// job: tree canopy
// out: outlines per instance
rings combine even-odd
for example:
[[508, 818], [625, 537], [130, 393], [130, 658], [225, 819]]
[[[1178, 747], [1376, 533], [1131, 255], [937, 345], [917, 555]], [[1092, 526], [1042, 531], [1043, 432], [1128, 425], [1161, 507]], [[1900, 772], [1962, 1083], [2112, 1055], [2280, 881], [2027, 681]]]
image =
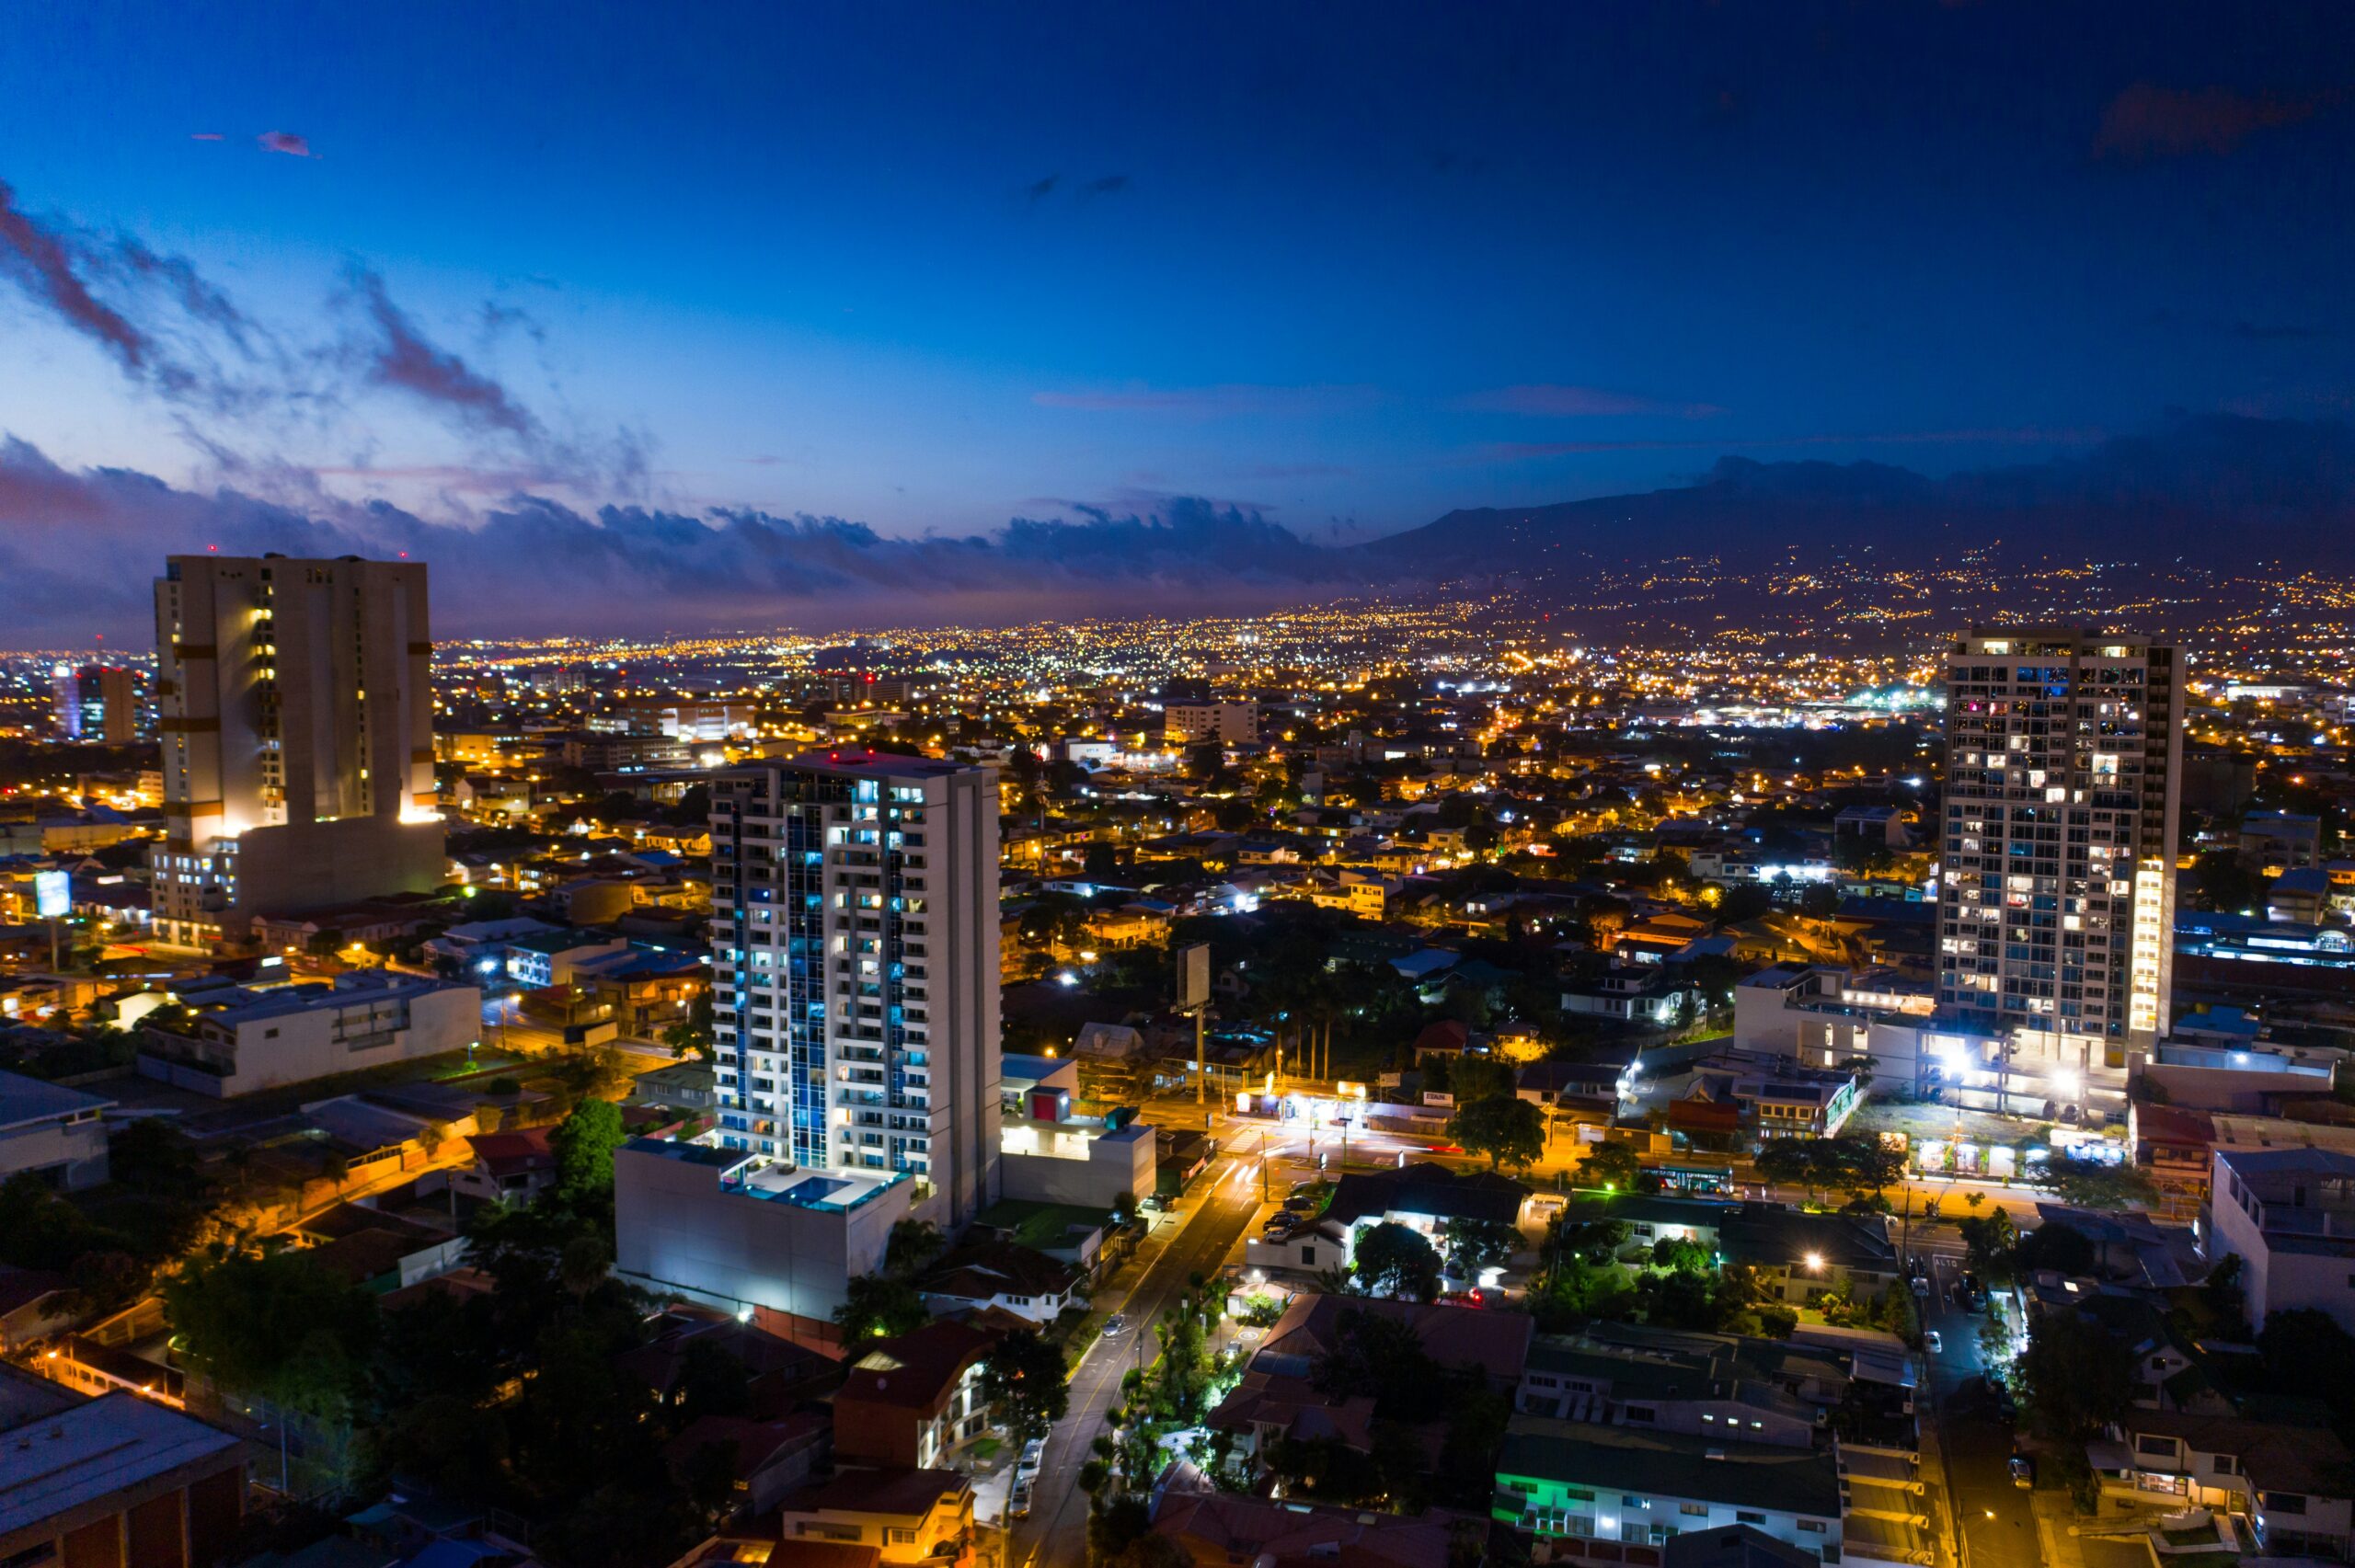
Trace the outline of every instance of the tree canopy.
[[1441, 1291], [1442, 1263], [1439, 1254], [1419, 1233], [1404, 1225], [1386, 1220], [1369, 1229], [1357, 1241], [1354, 1256], [1354, 1285], [1366, 1294], [1396, 1296], [1424, 1301], [1432, 1300]]
[[1546, 1139], [1542, 1107], [1514, 1096], [1493, 1096], [1460, 1104], [1447, 1124], [1448, 1138], [1466, 1150], [1489, 1158], [1492, 1171], [1503, 1162], [1523, 1170], [1542, 1160]]

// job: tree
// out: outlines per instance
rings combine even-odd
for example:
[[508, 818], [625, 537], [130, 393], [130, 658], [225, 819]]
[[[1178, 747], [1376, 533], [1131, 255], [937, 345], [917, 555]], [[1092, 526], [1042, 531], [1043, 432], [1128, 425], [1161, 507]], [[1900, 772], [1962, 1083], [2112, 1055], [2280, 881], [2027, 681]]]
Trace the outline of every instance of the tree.
[[1640, 1161], [1632, 1145], [1622, 1142], [1606, 1142], [1588, 1147], [1579, 1168], [1579, 1178], [1581, 1185], [1611, 1191], [1630, 1191], [1635, 1187], [1640, 1174]]
[[1365, 1293], [1402, 1297], [1423, 1301], [1432, 1300], [1440, 1292], [1442, 1270], [1440, 1256], [1419, 1233], [1404, 1225], [1386, 1220], [1371, 1228], [1359, 1239], [1354, 1252], [1355, 1282]]
[[361, 1390], [363, 1366], [378, 1328], [374, 1299], [331, 1276], [302, 1252], [235, 1255], [166, 1282], [162, 1293], [167, 1320], [189, 1364], [224, 1388], [318, 1415], [342, 1414]]
[[1310, 1367], [1310, 1382], [1318, 1391], [1331, 1397], [1366, 1396], [1373, 1400], [1376, 1415], [1384, 1420], [1418, 1422], [1436, 1417], [1447, 1408], [1450, 1373], [1432, 1360], [1414, 1325], [1401, 1318], [1362, 1309], [1348, 1309], [1337, 1317], [1331, 1346]]
[[2097, 1248], [2082, 1232], [2066, 1224], [2053, 1220], [2019, 1235], [2013, 1252], [2017, 1269], [2024, 1274], [2048, 1269], [2073, 1276], [2090, 1275], [2097, 1264]]
[[742, 1416], [751, 1413], [750, 1375], [743, 1362], [729, 1348], [707, 1335], [690, 1340], [681, 1360], [675, 1393], [682, 1426], [706, 1416]]
[[1499, 1220], [1459, 1219], [1447, 1222], [1443, 1233], [1448, 1258], [1457, 1272], [1470, 1278], [1484, 1269], [1501, 1266], [1524, 1244], [1521, 1231], [1513, 1225]]
[[996, 1411], [1000, 1424], [1017, 1446], [1045, 1436], [1068, 1410], [1069, 1393], [1067, 1372], [1061, 1350], [1030, 1330], [1016, 1330], [1006, 1334], [988, 1352], [982, 1364], [981, 1388], [982, 1396]]
[[883, 1273], [893, 1279], [913, 1280], [937, 1260], [946, 1249], [946, 1241], [936, 1224], [926, 1220], [903, 1219], [895, 1223], [888, 1237], [882, 1262]]
[[1957, 1226], [1967, 1250], [1967, 1259], [1972, 1270], [1989, 1282], [2003, 1283], [2015, 1276], [2018, 1233], [2008, 1213], [1999, 1207], [1985, 1215], [1971, 1215], [1959, 1221]]
[[558, 1194], [569, 1201], [610, 1193], [614, 1180], [614, 1152], [627, 1138], [619, 1106], [605, 1100], [587, 1099], [580, 1103], [549, 1134], [549, 1143], [556, 1163]]
[[676, 1056], [714, 1059], [716, 1055], [715, 1041], [714, 1007], [710, 991], [706, 989], [693, 1000], [687, 1018], [663, 1030], [661, 1039]]
[[2095, 1322], [2073, 1311], [2051, 1311], [2039, 1315], [2031, 1324], [2029, 1342], [2017, 1365], [2022, 1404], [2039, 1433], [2063, 1442], [2081, 1443], [2123, 1413], [2135, 1388], [2135, 1359], [2132, 1348]]
[[1454, 1060], [1448, 1071], [1454, 1097], [1459, 1105], [1486, 1099], [1514, 1096], [1516, 1088], [1514, 1070], [1508, 1063], [1483, 1057], [1465, 1056]]
[[1514, 1097], [1488, 1097], [1460, 1105], [1446, 1125], [1449, 1139], [1464, 1148], [1490, 1159], [1492, 1172], [1503, 1162], [1523, 1170], [1542, 1159], [1545, 1142], [1544, 1113], [1538, 1104]]
[[870, 1338], [892, 1337], [920, 1328], [931, 1318], [913, 1285], [879, 1273], [852, 1276], [847, 1282], [844, 1301], [833, 1310], [833, 1321], [843, 1330], [845, 1341], [853, 1345]]
[[2143, 1170], [2131, 1164], [2108, 1165], [2059, 1157], [2040, 1162], [2028, 1167], [2028, 1179], [2074, 1206], [2090, 1208], [2121, 1210], [2135, 1203], [2147, 1207], [2157, 1199], [2156, 1186]]
[[1653, 1266], [1671, 1272], [1700, 1274], [1712, 1269], [1712, 1255], [1708, 1248], [1689, 1238], [1661, 1238], [1655, 1242], [1652, 1251]]

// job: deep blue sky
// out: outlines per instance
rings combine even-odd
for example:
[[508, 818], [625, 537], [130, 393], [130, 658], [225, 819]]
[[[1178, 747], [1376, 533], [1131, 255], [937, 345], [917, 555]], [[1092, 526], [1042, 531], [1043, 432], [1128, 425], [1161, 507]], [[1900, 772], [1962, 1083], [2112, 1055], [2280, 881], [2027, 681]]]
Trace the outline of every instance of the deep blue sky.
[[[463, 509], [523, 472], [579, 505], [634, 488], [648, 500], [839, 515], [895, 531], [976, 529], [1088, 503], [1141, 510], [1171, 495], [1242, 501], [1307, 534], [1410, 527], [1454, 506], [1538, 502], [1680, 482], [1724, 452], [1898, 462], [1930, 471], [2052, 455], [2177, 408], [2339, 418], [2351, 390], [2355, 8], [1862, 5], [1851, 6], [11, 6], [0, 28], [0, 172], [21, 215], [99, 254], [124, 235], [188, 264], [278, 342], [277, 372], [314, 383], [367, 359], [365, 272], [418, 337], [476, 377], [457, 400], [362, 378], [328, 407], [172, 394], [0, 271], [0, 427], [67, 467], [121, 464], [193, 484], [258, 463], [324, 471], [328, 492]], [[92, 292], [169, 340], [178, 306], [99, 276]], [[299, 136], [310, 157], [264, 150], [265, 132]], [[642, 485], [612, 451], [649, 453]]]

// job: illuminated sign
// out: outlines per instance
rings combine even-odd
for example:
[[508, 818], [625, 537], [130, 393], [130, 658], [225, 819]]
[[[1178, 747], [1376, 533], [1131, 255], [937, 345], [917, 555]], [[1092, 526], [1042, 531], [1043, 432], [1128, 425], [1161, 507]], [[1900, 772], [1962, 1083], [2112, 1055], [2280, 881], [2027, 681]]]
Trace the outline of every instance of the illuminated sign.
[[70, 914], [71, 903], [69, 873], [62, 870], [40, 872], [34, 878], [37, 916], [42, 919], [58, 919]]

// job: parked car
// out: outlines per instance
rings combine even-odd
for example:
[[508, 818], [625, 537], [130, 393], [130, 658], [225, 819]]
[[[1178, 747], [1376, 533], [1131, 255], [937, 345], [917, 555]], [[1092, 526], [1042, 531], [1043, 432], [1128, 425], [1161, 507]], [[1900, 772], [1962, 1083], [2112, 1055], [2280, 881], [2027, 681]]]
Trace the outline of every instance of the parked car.
[[1284, 1200], [1282, 1207], [1286, 1212], [1305, 1214], [1315, 1208], [1315, 1199], [1306, 1196], [1293, 1196]]
[[1942, 1336], [1938, 1331], [1930, 1330], [1924, 1333], [1924, 1347], [1926, 1354], [1932, 1356], [1942, 1355], [1943, 1346]]
[[1009, 1498], [1007, 1516], [1017, 1519], [1027, 1518], [1030, 1511], [1032, 1485], [1027, 1479], [1014, 1483]]
[[2015, 1454], [2008, 1461], [2008, 1470], [2015, 1485], [2021, 1488], [2031, 1488], [2034, 1483], [2034, 1467], [2032, 1459], [2026, 1456]]
[[1044, 1438], [1034, 1438], [1026, 1443], [1016, 1467], [1016, 1479], [1017, 1482], [1025, 1482], [1038, 1472], [1041, 1465], [1044, 1445]]
[[1911, 1282], [1913, 1293], [1919, 1299], [1927, 1299], [1931, 1294], [1931, 1284], [1928, 1279], [1917, 1277]]
[[1100, 1332], [1103, 1337], [1117, 1337], [1125, 1332], [1126, 1326], [1124, 1315], [1120, 1313], [1113, 1313], [1106, 1319]]

